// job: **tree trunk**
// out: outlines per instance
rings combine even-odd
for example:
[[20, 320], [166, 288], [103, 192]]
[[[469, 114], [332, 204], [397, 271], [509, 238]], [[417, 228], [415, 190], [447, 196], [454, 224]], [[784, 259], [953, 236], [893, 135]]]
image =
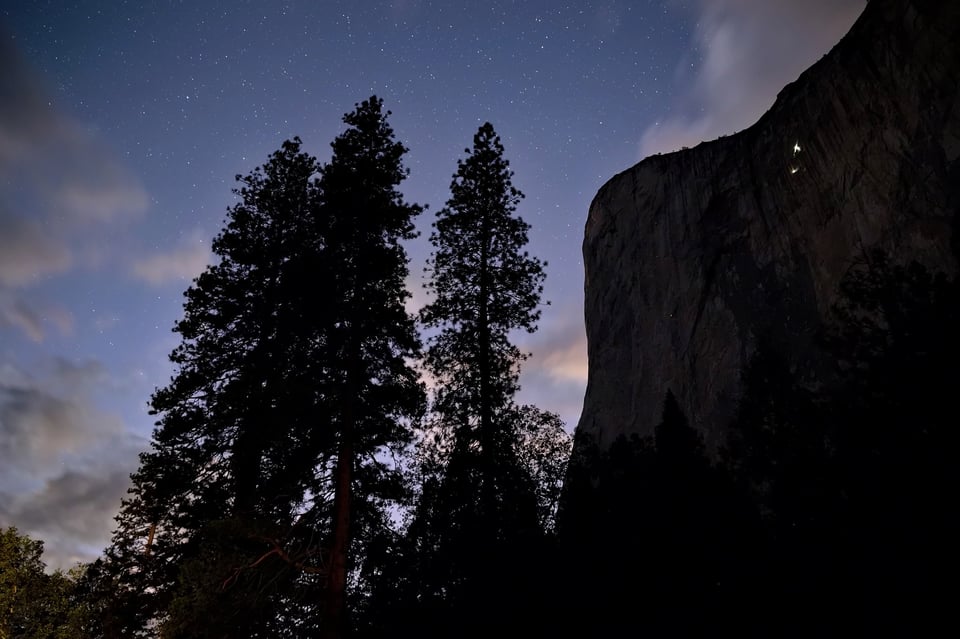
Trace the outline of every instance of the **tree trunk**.
[[479, 407], [480, 419], [479, 431], [481, 483], [481, 512], [482, 520], [487, 527], [487, 543], [493, 544], [496, 529], [495, 514], [496, 488], [494, 484], [495, 438], [491, 402], [491, 364], [490, 359], [489, 292], [491, 287], [489, 262], [490, 256], [490, 246], [489, 212], [483, 211], [481, 221], [480, 274], [478, 332], [480, 387]]
[[322, 639], [342, 639], [346, 633], [346, 594], [352, 499], [352, 479], [354, 458], [353, 435], [358, 414], [357, 398], [362, 377], [360, 362], [360, 349], [354, 337], [355, 321], [350, 321], [351, 331], [346, 337], [347, 343], [346, 359], [347, 363], [344, 391], [343, 420], [340, 437], [335, 478], [334, 509], [325, 605], [321, 633]]
[[353, 458], [352, 441], [352, 425], [348, 419], [345, 423], [338, 453], [335, 486], [333, 522], [333, 535], [330, 552], [326, 597], [321, 636], [325, 639], [341, 639], [345, 633], [345, 621], [347, 570], [347, 559], [350, 529], [351, 490]]

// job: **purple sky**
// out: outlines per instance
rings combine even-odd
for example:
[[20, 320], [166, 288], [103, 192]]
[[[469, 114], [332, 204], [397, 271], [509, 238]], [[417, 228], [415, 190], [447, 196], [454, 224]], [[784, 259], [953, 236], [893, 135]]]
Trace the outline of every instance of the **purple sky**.
[[[409, 149], [410, 178], [401, 187], [408, 200], [431, 206], [418, 225], [425, 230], [445, 200], [452, 173], [478, 126], [489, 119], [500, 134], [515, 173], [514, 184], [526, 194], [519, 213], [532, 224], [531, 251], [550, 263], [540, 332], [521, 340], [532, 356], [524, 368], [522, 400], [559, 413], [572, 429], [578, 419], [586, 378], [580, 245], [589, 201], [604, 181], [653, 152], [665, 152], [748, 127], [771, 104], [778, 91], [837, 42], [864, 8], [865, 0], [696, 0], [565, 2], [432, 2], [427, 0], [243, 2], [102, 1], [48, 2], [37, 0], [0, 8], [0, 526], [13, 525], [47, 542], [47, 562], [61, 567], [96, 556], [108, 540], [114, 514], [153, 426], [145, 402], [173, 373], [166, 356], [179, 340], [170, 330], [181, 312], [182, 292], [212, 258], [208, 245], [223, 223], [234, 175], [251, 171], [286, 139], [299, 134], [307, 151], [326, 161], [331, 140], [342, 130], [341, 115], [374, 93], [385, 99], [397, 136]], [[423, 299], [419, 276], [429, 249], [425, 235], [409, 245], [414, 303]]]

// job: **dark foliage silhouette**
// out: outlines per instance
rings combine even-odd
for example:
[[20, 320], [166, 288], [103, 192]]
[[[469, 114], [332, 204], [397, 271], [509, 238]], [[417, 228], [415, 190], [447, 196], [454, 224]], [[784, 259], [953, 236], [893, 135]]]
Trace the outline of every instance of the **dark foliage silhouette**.
[[763, 514], [768, 538], [767, 573], [762, 595], [780, 633], [819, 633], [839, 631], [913, 632], [944, 618], [946, 590], [941, 586], [956, 567], [956, 552], [951, 541], [959, 531], [956, 510], [950, 504], [960, 479], [950, 456], [959, 441], [950, 396], [954, 378], [949, 371], [960, 354], [955, 328], [960, 317], [956, 282], [916, 264], [897, 265], [877, 251], [852, 268], [842, 284], [834, 322], [825, 329], [821, 342], [835, 365], [814, 379], [809, 372], [793, 371], [772, 349], [761, 346], [745, 378], [746, 393], [732, 431], [728, 459]]
[[725, 469], [713, 466], [705, 453], [701, 437], [689, 425], [673, 394], [667, 391], [662, 419], [652, 438], [620, 437], [604, 453], [589, 445], [578, 445], [578, 454], [571, 462], [559, 523], [563, 556], [587, 553], [573, 568], [572, 587], [559, 597], [566, 609], [579, 611], [569, 620], [585, 632], [644, 632], [697, 635], [722, 629], [741, 628], [744, 603], [739, 600], [745, 586], [753, 580], [750, 554], [758, 537], [758, 527], [749, 504], [737, 493]]
[[414, 236], [412, 220], [421, 208], [405, 203], [396, 188], [407, 174], [401, 162], [406, 149], [395, 140], [381, 101], [374, 96], [343, 117], [348, 129], [333, 142], [333, 159], [323, 166], [300, 149], [300, 140], [286, 141], [264, 166], [239, 179], [239, 203], [229, 211], [226, 227], [212, 244], [220, 263], [208, 268], [187, 292], [183, 319], [175, 327], [183, 340], [170, 357], [179, 370], [168, 386], [155, 392], [151, 407], [160, 417], [149, 453], [144, 454], [107, 557], [121, 601], [127, 602], [125, 636], [147, 635], [157, 623], [165, 636], [317, 636], [341, 636], [346, 626], [347, 575], [353, 564], [351, 545], [386, 525], [385, 502], [397, 497], [403, 480], [376, 455], [410, 442], [409, 419], [421, 411], [423, 390], [409, 362], [420, 349], [413, 320], [405, 311], [407, 258], [401, 242]]
[[530, 226], [514, 213], [522, 195], [512, 184], [512, 175], [499, 138], [489, 123], [480, 127], [465, 159], [458, 161], [447, 206], [438, 213], [430, 239], [434, 249], [427, 269], [431, 299], [421, 312], [421, 320], [429, 332], [424, 366], [437, 383], [419, 454], [420, 492], [404, 542], [405, 567], [393, 567], [409, 574], [384, 580], [377, 598], [384, 617], [379, 631], [397, 630], [399, 618], [418, 636], [449, 636], [463, 632], [464, 619], [470, 619], [471, 632], [518, 630], [519, 619], [531, 619], [542, 606], [538, 576], [549, 546], [547, 530], [551, 525], [569, 441], [558, 417], [530, 406], [517, 406], [512, 399], [518, 388], [519, 364], [526, 358], [511, 340], [511, 331], [536, 329], [545, 265], [525, 251]]

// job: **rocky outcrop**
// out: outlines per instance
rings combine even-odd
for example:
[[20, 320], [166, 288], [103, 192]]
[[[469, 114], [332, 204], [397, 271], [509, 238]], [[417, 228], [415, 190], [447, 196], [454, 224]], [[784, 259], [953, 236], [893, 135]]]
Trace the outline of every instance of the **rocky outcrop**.
[[839, 281], [852, 263], [872, 247], [883, 247], [902, 260], [917, 259], [931, 267], [954, 270], [950, 233], [960, 197], [960, 1], [872, 0], [850, 32], [832, 51], [781, 91], [773, 107], [750, 129], [679, 152], [649, 157], [604, 184], [591, 205], [583, 243], [589, 379], [577, 437], [591, 438], [604, 447], [622, 433], [650, 433], [659, 419], [665, 392], [671, 388], [690, 418], [715, 446], [740, 394], [740, 375], [760, 336], [773, 334], [794, 357], [810, 351], [812, 334], [830, 312]]

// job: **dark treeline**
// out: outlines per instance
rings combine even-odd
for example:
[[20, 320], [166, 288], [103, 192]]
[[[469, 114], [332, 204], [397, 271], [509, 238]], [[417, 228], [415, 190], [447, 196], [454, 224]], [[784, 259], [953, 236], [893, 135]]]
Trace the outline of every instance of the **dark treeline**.
[[[237, 199], [212, 247], [220, 261], [203, 272], [186, 292], [183, 318], [174, 326], [182, 341], [170, 356], [176, 370], [168, 385], [155, 391], [149, 403], [158, 420], [104, 556], [79, 573], [42, 580], [38, 545], [11, 529], [4, 561], [37, 584], [58, 584], [49, 601], [77, 612], [56, 627], [66, 637], [344, 637], [407, 633], [449, 637], [468, 619], [474, 629], [500, 627], [508, 616], [531, 611], [524, 602], [553, 543], [553, 523], [571, 442], [558, 415], [514, 402], [524, 355], [513, 342], [516, 332], [537, 330], [546, 265], [525, 250], [530, 226], [515, 212], [523, 194], [514, 187], [502, 144], [490, 123], [481, 126], [453, 176], [448, 203], [435, 215], [427, 273], [429, 301], [416, 315], [409, 311], [407, 242], [416, 237], [414, 220], [424, 209], [401, 196], [406, 148], [396, 140], [381, 100], [373, 96], [344, 116], [345, 131], [332, 142], [332, 158], [324, 164], [302, 150], [299, 138], [287, 141], [260, 167], [238, 179]], [[47, 626], [35, 625], [41, 605], [30, 606], [12, 583], [15, 617], [0, 619], [0, 637], [44, 637]]]
[[699, 436], [687, 423], [671, 394], [666, 396], [662, 421], [652, 438], [622, 438], [601, 453], [584, 443], [573, 460], [559, 525], [564, 558], [576, 556], [566, 596], [571, 622], [616, 634], [628, 627], [644, 628], [656, 635], [704, 635], [722, 631], [751, 636], [918, 636], [957, 626], [954, 614], [960, 519], [957, 504], [960, 470], [955, 458], [960, 438], [953, 393], [957, 387], [956, 363], [960, 360], [960, 283], [915, 263], [900, 266], [880, 251], [852, 266], [842, 283], [833, 321], [816, 335], [821, 357], [804, 366], [788, 360], [774, 337], [762, 336], [744, 379], [744, 393], [719, 459], [708, 460]]
[[381, 101], [373, 96], [348, 114], [329, 163], [319, 163], [294, 138], [239, 182], [238, 198], [212, 248], [221, 260], [197, 278], [187, 292], [173, 379], [150, 399], [158, 423], [103, 558], [70, 573], [46, 575], [40, 560], [41, 545], [9, 528], [0, 539], [0, 637], [297, 637], [647, 635], [696, 636], [726, 632], [765, 637], [919, 633], [948, 618], [957, 570], [957, 431], [952, 402], [960, 351], [960, 285], [957, 280], [874, 252], [850, 268], [811, 364], [791, 362], [776, 330], [760, 337], [724, 449], [710, 455], [671, 393], [664, 397], [662, 420], [651, 437], [622, 438], [603, 450], [583, 440], [570, 460], [571, 443], [557, 415], [515, 402], [523, 354], [511, 340], [517, 331], [537, 330], [546, 265], [525, 251], [529, 226], [515, 212], [522, 199], [492, 125], [482, 125], [455, 170], [448, 200], [432, 224], [427, 303], [415, 316], [406, 310], [408, 261], [404, 247], [423, 208], [402, 199], [405, 147], [395, 139]]

